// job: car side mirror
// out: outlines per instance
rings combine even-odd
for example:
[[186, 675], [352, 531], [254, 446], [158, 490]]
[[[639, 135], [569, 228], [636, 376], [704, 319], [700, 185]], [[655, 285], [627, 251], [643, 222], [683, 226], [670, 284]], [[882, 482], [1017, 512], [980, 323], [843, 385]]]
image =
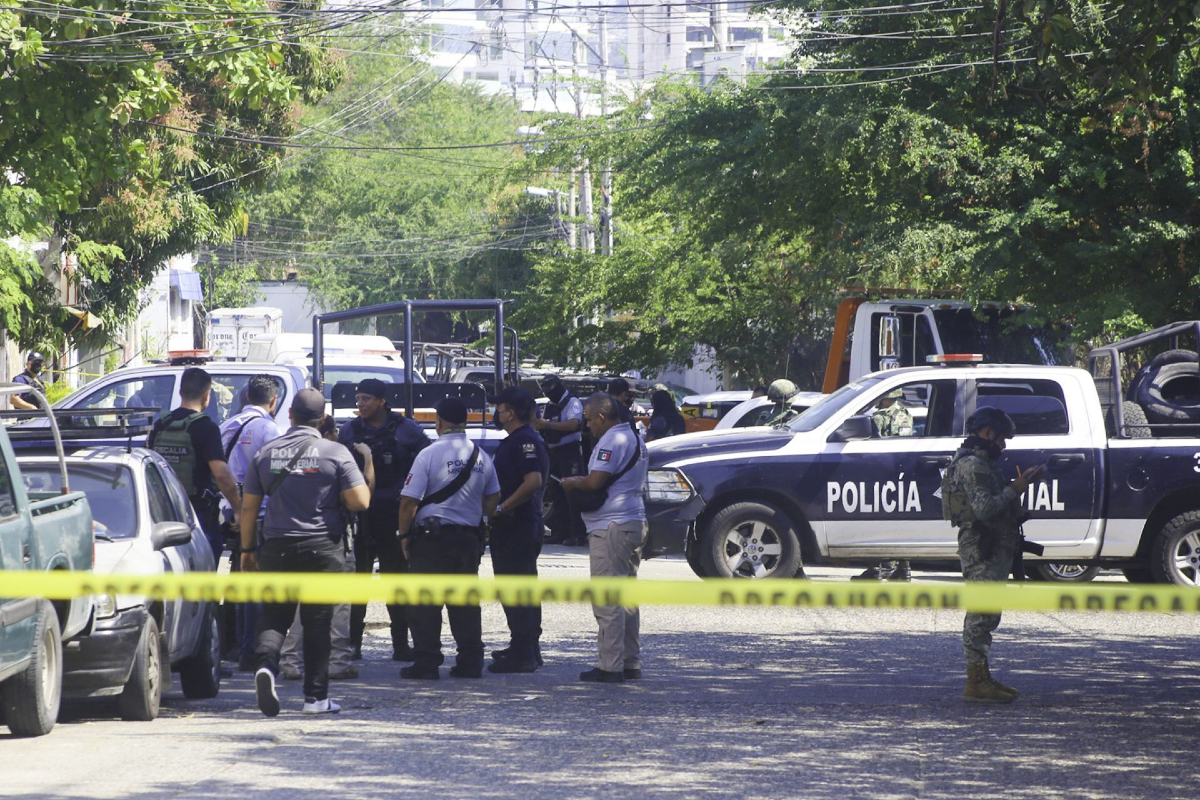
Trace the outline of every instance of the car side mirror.
[[184, 523], [171, 521], [166, 521], [153, 524], [151, 535], [151, 542], [154, 550], [159, 551], [171, 547], [186, 545], [192, 541], [193, 536], [191, 527]]
[[828, 436], [828, 442], [846, 442], [868, 440], [873, 437], [873, 425], [871, 417], [866, 415], [861, 415], [848, 418]]

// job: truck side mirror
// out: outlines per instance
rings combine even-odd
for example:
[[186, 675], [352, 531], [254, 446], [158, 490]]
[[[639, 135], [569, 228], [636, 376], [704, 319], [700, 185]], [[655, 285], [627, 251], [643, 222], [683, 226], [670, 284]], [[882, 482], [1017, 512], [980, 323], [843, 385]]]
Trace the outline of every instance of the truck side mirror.
[[169, 547], [185, 545], [192, 541], [193, 535], [190, 526], [181, 522], [165, 521], [154, 524], [151, 533], [151, 541], [154, 551], [160, 551]]
[[848, 418], [828, 436], [828, 442], [844, 442], [868, 440], [873, 437], [873, 425], [871, 417], [866, 415], [861, 415]]

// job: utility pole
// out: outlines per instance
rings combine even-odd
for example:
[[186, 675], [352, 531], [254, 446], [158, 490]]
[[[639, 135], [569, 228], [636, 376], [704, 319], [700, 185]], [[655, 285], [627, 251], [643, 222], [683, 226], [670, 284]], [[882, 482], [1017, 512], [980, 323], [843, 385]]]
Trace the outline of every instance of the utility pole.
[[[606, 256], [611, 256], [613, 249], [613, 209], [611, 160], [606, 157], [601, 178], [601, 206], [600, 217], [601, 239], [601, 253]], [[601, 77], [601, 115], [606, 118], [608, 110], [609, 77], [608, 72], [609, 50], [607, 16], [605, 10], [600, 10], [599, 42], [601, 61], [600, 71]]]
[[[592, 188], [588, 159], [584, 158], [580, 161], [579, 176], [579, 211], [583, 218], [582, 229], [582, 249], [588, 253], [595, 253], [595, 232], [593, 221]], [[582, 37], [576, 32], [572, 31], [573, 42], [572, 53], [572, 68], [575, 84], [576, 118], [582, 120], [583, 116], [583, 90], [579, 78], [579, 67], [584, 58], [583, 54], [584, 44]]]

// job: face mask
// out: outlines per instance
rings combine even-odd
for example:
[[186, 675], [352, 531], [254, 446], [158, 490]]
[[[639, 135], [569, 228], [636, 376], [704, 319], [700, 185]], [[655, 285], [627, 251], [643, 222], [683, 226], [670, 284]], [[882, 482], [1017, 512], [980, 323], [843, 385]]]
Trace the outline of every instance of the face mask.
[[492, 423], [493, 427], [498, 430], [503, 430], [504, 427], [499, 418], [499, 412], [498, 410], [493, 413]]
[[42, 362], [33, 362], [30, 366], [30, 372], [35, 375], [40, 373], [43, 368]]

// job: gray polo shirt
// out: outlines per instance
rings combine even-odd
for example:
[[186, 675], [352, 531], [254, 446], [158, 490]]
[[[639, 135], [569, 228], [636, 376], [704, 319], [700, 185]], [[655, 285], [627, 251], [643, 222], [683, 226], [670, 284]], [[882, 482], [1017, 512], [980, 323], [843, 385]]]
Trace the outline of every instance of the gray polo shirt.
[[[473, 444], [464, 433], [446, 433], [417, 454], [410, 472], [401, 491], [401, 497], [408, 497], [418, 501], [446, 486], [462, 471], [471, 455]], [[500, 492], [500, 485], [491, 458], [481, 450], [472, 475], [457, 493], [442, 503], [427, 505], [418, 511], [414, 521], [418, 523], [428, 518], [437, 518], [446, 523], [473, 527], [481, 524], [483, 497]]]
[[345, 530], [346, 518], [341, 502], [341, 492], [366, 483], [353, 457], [344, 445], [322, 438], [316, 429], [309, 427], [293, 427], [286, 434], [267, 443], [255, 456], [245, 478], [244, 489], [245, 494], [266, 495], [277, 478], [302, 448], [303, 454], [269, 498], [262, 530], [264, 538], [299, 537], [323, 535], [341, 536]]
[[643, 492], [648, 470], [648, 456], [645, 446], [627, 423], [619, 423], [608, 430], [596, 444], [589, 461], [587, 473], [597, 471], [613, 474], [622, 471], [638, 447], [641, 456], [629, 470], [609, 487], [606, 502], [597, 511], [580, 513], [587, 531], [605, 529], [611, 523], [624, 523], [646, 520]]

